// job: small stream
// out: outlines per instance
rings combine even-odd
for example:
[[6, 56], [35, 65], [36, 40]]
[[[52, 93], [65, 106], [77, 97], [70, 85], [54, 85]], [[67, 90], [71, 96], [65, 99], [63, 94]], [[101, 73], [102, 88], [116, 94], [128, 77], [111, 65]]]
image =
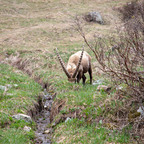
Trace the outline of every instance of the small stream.
[[[50, 113], [53, 101], [54, 96], [55, 98], [55, 93], [53, 96], [49, 94], [45, 88], [43, 92], [43, 93], [38, 104], [34, 105], [35, 108], [30, 110], [29, 112], [28, 112], [31, 117], [33, 117], [34, 121], [35, 121], [37, 126], [37, 130], [35, 132], [36, 137], [35, 140], [35, 144], [51, 144], [51, 135], [52, 129], [50, 129], [47, 127], [50, 122]], [[23, 60], [18, 56], [20, 55], [19, 53], [15, 56], [11, 55], [4, 60], [4, 63], [8, 63], [20, 70], [26, 73], [30, 76], [33, 74], [31, 72], [27, 70], [25, 61], [21, 61]], [[39, 82], [39, 77], [36, 77], [38, 78], [33, 79], [41, 85], [43, 85], [43, 82]], [[44, 87], [46, 88], [47, 87], [47, 83]]]
[[35, 132], [36, 135], [35, 144], [49, 144], [53, 143], [51, 141], [51, 137], [50, 137], [52, 130], [53, 129], [50, 129], [47, 127], [49, 123], [50, 125], [50, 111], [52, 106], [53, 98], [46, 90], [45, 88], [44, 91], [44, 95], [42, 97], [42, 102], [41, 100], [42, 105], [42, 109], [35, 117], [35, 121], [37, 125], [37, 130]]

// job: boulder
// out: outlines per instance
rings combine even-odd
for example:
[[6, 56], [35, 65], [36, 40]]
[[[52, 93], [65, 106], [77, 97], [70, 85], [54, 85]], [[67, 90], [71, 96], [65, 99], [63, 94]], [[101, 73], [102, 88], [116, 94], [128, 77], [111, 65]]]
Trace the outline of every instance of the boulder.
[[97, 88], [98, 91], [103, 90], [107, 92], [112, 89], [111, 88], [111, 87], [103, 85], [99, 85]]
[[17, 115], [13, 115], [12, 118], [19, 120], [23, 120], [27, 122], [32, 122], [32, 120], [30, 116], [23, 114], [15, 114]]
[[31, 127], [26, 126], [24, 127], [24, 131], [25, 131], [29, 132], [31, 129]]
[[89, 12], [89, 13], [85, 15], [85, 20], [89, 22], [96, 22], [100, 24], [104, 24], [103, 20], [99, 12]]

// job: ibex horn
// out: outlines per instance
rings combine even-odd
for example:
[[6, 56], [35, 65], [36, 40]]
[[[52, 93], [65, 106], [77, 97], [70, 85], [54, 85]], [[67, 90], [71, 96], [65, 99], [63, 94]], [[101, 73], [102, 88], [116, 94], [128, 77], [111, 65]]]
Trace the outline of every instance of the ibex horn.
[[57, 50], [57, 47], [56, 49], [56, 53], [62, 67], [64, 71], [68, 78], [71, 78], [70, 74], [68, 72], [65, 67], [61, 57], [60, 56]]
[[82, 50], [82, 51], [78, 64], [74, 73], [72, 77], [73, 78], [75, 78], [80, 66], [82, 59], [84, 51], [84, 46]]

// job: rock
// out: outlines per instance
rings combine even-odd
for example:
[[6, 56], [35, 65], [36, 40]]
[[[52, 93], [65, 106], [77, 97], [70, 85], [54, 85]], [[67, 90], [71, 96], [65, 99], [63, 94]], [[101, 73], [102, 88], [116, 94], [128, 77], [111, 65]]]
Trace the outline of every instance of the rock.
[[12, 86], [17, 87], [19, 85], [15, 84], [13, 85], [9, 84], [5, 84], [7, 85], [5, 86], [0, 85], [0, 90], [2, 90], [6, 91], [10, 88], [12, 88]]
[[140, 108], [136, 111], [140, 113], [143, 118], [144, 118], [144, 106], [143, 106], [139, 107]]
[[8, 88], [12, 88], [12, 85], [11, 84], [7, 84], [6, 87]]
[[51, 100], [52, 98], [52, 96], [48, 93], [46, 89], [44, 89], [43, 99], [46, 100]]
[[98, 85], [102, 84], [103, 81], [102, 80], [98, 80], [94, 82], [93, 81], [93, 85]]
[[31, 129], [31, 127], [25, 126], [23, 130], [29, 132]]
[[94, 22], [98, 22], [96, 23], [103, 24], [104, 23], [101, 16], [99, 12], [89, 12], [89, 13], [85, 15], [85, 20], [89, 22], [93, 21]]
[[104, 122], [101, 120], [98, 122], [101, 124]]
[[54, 122], [50, 125], [53, 127], [57, 126], [56, 125], [56, 123]]
[[122, 90], [124, 88], [122, 86], [118, 86], [117, 85], [116, 90]]
[[13, 87], [18, 87], [18, 85], [16, 84], [12, 84], [15, 86]]
[[112, 89], [110, 88], [112, 87], [110, 87], [103, 85], [99, 85], [97, 88], [98, 91], [103, 90], [107, 92]]
[[45, 131], [44, 130], [44, 134], [49, 134], [51, 130], [49, 129]]
[[6, 93], [7, 96], [13, 96], [13, 94], [11, 93]]
[[13, 115], [12, 118], [19, 120], [25, 120], [27, 122], [32, 122], [32, 120], [30, 116], [23, 114], [15, 114], [17, 115]]
[[47, 100], [44, 104], [44, 108], [48, 110], [52, 109], [51, 108], [51, 106], [52, 104], [48, 101]]
[[0, 85], [0, 90], [2, 90], [7, 91], [7, 87], [5, 86]]
[[44, 141], [43, 140], [42, 144], [50, 144], [52, 143], [48, 140]]
[[70, 120], [72, 119], [68, 117], [67, 117], [65, 121], [65, 123], [69, 121]]

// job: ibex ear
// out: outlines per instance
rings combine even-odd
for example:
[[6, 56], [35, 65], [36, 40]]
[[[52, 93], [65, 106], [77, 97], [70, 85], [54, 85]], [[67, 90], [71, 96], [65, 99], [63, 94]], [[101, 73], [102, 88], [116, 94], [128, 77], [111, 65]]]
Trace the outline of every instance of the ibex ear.
[[60, 63], [64, 71], [68, 78], [71, 78], [70, 74], [68, 72], [65, 67], [64, 62], [63, 63], [62, 59], [59, 54], [57, 48], [55, 49], [56, 51], [56, 53]]
[[84, 45], [82, 51], [82, 52], [77, 66], [75, 71], [72, 77], [73, 78], [75, 78], [80, 66], [82, 59], [84, 51]]

